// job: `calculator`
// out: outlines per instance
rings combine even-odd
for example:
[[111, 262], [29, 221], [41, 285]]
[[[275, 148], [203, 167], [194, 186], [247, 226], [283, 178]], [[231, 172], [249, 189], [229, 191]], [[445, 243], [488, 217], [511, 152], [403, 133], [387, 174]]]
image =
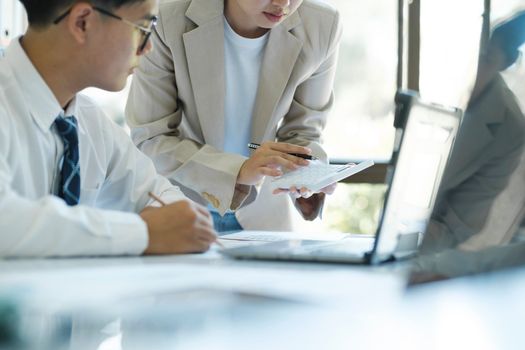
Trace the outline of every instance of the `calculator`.
[[346, 178], [374, 165], [373, 160], [367, 160], [357, 164], [351, 163], [340, 165], [333, 165], [324, 163], [321, 161], [312, 161], [309, 165], [286, 173], [279, 177], [275, 177], [271, 182], [271, 187], [274, 189], [288, 189], [294, 186], [298, 188], [304, 187], [313, 192], [317, 192], [323, 188], [331, 184]]

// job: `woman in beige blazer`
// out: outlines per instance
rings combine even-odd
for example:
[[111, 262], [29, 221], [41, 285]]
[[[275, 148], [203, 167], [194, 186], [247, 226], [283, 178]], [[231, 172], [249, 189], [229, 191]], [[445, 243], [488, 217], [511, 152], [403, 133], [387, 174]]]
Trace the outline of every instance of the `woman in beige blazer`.
[[[323, 2], [315, 0], [177, 0], [161, 3], [158, 27], [152, 35], [154, 50], [143, 59], [135, 73], [126, 109], [126, 116], [134, 142], [142, 151], [153, 159], [158, 170], [176, 184], [193, 200], [209, 206], [217, 223], [222, 215], [233, 217], [234, 225], [218, 226], [219, 231], [240, 228], [266, 230], [293, 230], [293, 203], [305, 219], [312, 220], [318, 216], [322, 207], [326, 190], [313, 195], [293, 189], [291, 195], [273, 194], [269, 188], [266, 177], [280, 175], [280, 167], [295, 168], [308, 164], [304, 160], [287, 154], [291, 152], [310, 154], [322, 159], [328, 158], [320, 145], [321, 136], [333, 99], [333, 86], [341, 28], [338, 12]], [[231, 124], [225, 131], [230, 115], [225, 115], [225, 100], [228, 93], [225, 74], [225, 33], [229, 27], [243, 38], [261, 38], [265, 41], [251, 115], [241, 116], [249, 119], [249, 141], [264, 145], [250, 155], [223, 151], [232, 136]]]

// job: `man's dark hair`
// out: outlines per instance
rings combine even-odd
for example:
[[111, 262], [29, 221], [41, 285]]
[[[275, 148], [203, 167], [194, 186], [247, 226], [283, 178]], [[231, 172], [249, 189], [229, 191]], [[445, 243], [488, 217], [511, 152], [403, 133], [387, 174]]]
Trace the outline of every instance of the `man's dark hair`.
[[519, 47], [525, 43], [525, 11], [524, 11], [517, 14], [511, 18], [497, 25], [492, 31], [491, 40], [497, 44], [506, 56], [506, 68], [515, 63], [519, 56]]
[[58, 16], [76, 3], [81, 2], [91, 3], [91, 4], [102, 7], [109, 10], [113, 10], [125, 5], [131, 5], [138, 2], [142, 2], [145, 0], [93, 0], [89, 1], [73, 0], [20, 0], [26, 10], [28, 17], [28, 21], [31, 26], [40, 27], [44, 27], [53, 23], [53, 20], [58, 17]]

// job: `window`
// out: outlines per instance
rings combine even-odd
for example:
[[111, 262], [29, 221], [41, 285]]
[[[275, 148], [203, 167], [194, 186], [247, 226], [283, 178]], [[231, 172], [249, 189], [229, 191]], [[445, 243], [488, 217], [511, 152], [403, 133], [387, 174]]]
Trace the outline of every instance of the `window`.
[[0, 3], [0, 55], [1, 57], [1, 52], [9, 43], [13, 38], [23, 33], [27, 25], [25, 17], [25, 12], [20, 2], [16, 0], [2, 0]]
[[[331, 155], [346, 158], [389, 158], [393, 140], [393, 101], [397, 64], [397, 2], [391, 1], [364, 2], [352, 0], [330, 0], [340, 11], [346, 28], [341, 45], [339, 68], [336, 84], [336, 104], [325, 133], [326, 147]], [[484, 0], [461, 2], [451, 0], [415, 1], [420, 8], [419, 16], [415, 18], [419, 25], [419, 87], [422, 98], [438, 103], [465, 108], [475, 79], [481, 31], [483, 22]], [[328, 198], [323, 227], [348, 232], [374, 233], [385, 190], [385, 185], [357, 184], [340, 184], [335, 194]]]
[[464, 109], [475, 81], [481, 33], [483, 23], [484, 1], [480, 0], [461, 2], [450, 0], [442, 0], [440, 1], [421, 1], [421, 13], [420, 21], [421, 31], [420, 72], [420, 88], [421, 96], [430, 101]]
[[491, 1], [491, 26], [495, 25], [502, 20], [507, 18], [511, 16], [519, 11], [525, 10], [525, 6], [522, 0], [507, 0], [503, 1]]
[[338, 67], [335, 85], [336, 97], [335, 104], [324, 134], [324, 144], [331, 157], [360, 159], [361, 158], [389, 158], [393, 140], [393, 99], [396, 87], [397, 61], [397, 2], [392, 0], [372, 1], [348, 0], [326, 0], [339, 10], [344, 28], [341, 44]]
[[[398, 27], [397, 19], [398, 7], [397, 1], [388, 0], [374, 1], [346, 0], [325, 0], [338, 9], [344, 26], [335, 85], [335, 103], [324, 133], [324, 146], [331, 158], [353, 160], [370, 159], [387, 161], [390, 156], [394, 138], [393, 117], [397, 73]], [[313, 223], [297, 222], [298, 226], [307, 231], [324, 230], [371, 234], [375, 233], [376, 224], [386, 187], [381, 184], [346, 184], [340, 183], [335, 193], [327, 198], [322, 221], [317, 220]]]

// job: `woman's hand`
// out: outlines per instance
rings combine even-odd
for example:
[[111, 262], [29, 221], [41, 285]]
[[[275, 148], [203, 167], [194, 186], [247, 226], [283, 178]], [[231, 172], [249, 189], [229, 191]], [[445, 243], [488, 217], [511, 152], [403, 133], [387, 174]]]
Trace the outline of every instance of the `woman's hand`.
[[243, 163], [237, 178], [237, 183], [245, 185], [254, 185], [261, 181], [266, 176], [281, 176], [283, 173], [281, 169], [285, 168], [289, 170], [295, 170], [300, 167], [309, 165], [309, 161], [289, 154], [287, 153], [294, 153], [310, 155], [312, 151], [308, 148], [287, 143], [277, 142], [264, 142], [258, 149], [254, 151], [251, 157]]
[[326, 194], [333, 194], [338, 183], [334, 183], [329, 185], [314, 193], [307, 188], [303, 187], [299, 189], [295, 187], [291, 187], [290, 189], [277, 189], [273, 191], [273, 194], [288, 193], [295, 199], [295, 205], [300, 211], [303, 217], [307, 220], [314, 220], [318, 216], [325, 198]]
[[337, 183], [333, 183], [323, 188], [316, 192], [313, 192], [308, 189], [309, 188], [303, 187], [299, 189], [294, 186], [288, 189], [274, 189], [273, 194], [289, 193], [293, 198], [307, 198], [311, 197], [314, 193], [324, 193], [330, 195], [334, 192], [337, 186]]

